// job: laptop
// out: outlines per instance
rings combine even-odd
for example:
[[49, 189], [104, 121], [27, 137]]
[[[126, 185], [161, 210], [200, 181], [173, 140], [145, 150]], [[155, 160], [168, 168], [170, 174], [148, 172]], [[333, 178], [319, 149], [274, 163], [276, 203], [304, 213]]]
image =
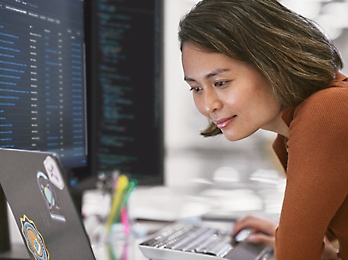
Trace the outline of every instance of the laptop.
[[79, 214], [70, 195], [58, 158], [55, 154], [46, 152], [30, 151], [6, 149], [0, 149], [0, 182], [17, 223], [24, 242], [28, 250], [30, 259], [37, 259], [41, 260], [56, 259], [96, 260], [88, 237]]

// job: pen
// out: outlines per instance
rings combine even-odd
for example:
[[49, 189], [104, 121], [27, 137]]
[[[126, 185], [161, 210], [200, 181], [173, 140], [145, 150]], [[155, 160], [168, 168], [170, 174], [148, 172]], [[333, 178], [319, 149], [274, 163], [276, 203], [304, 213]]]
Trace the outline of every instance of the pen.
[[119, 212], [121, 204], [122, 196], [124, 195], [124, 191], [127, 187], [129, 182], [128, 178], [124, 175], [120, 175], [117, 180], [116, 187], [114, 194], [110, 211], [106, 224], [106, 232], [109, 233], [110, 231], [111, 225], [112, 225], [115, 218], [115, 215]]

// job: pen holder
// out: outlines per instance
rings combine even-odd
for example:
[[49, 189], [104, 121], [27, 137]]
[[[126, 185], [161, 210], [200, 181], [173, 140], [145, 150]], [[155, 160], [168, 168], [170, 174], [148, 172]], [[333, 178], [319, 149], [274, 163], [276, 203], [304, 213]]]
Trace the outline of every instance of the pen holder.
[[128, 255], [130, 251], [129, 246], [132, 242], [131, 230], [130, 223], [128, 215], [127, 205], [125, 205], [120, 209], [119, 216], [112, 223], [109, 230], [107, 232], [105, 239], [105, 244], [107, 251], [107, 255], [108, 253], [107, 259], [114, 260], [124, 260], [129, 259]]
[[124, 238], [128, 237], [131, 233], [130, 220], [129, 222], [128, 211], [126, 204], [120, 211], [120, 216], [119, 214], [118, 220], [115, 221], [111, 224], [109, 232], [106, 233], [108, 233], [114, 237], [115, 236]]
[[107, 234], [111, 233], [115, 235], [116, 234], [121, 235], [124, 237], [128, 237], [131, 232], [130, 223], [128, 214], [127, 205], [128, 199], [131, 193], [136, 186], [136, 182], [134, 180], [130, 180], [124, 175], [120, 175], [116, 180], [114, 192], [111, 204], [110, 211], [109, 215], [107, 219], [105, 230]]

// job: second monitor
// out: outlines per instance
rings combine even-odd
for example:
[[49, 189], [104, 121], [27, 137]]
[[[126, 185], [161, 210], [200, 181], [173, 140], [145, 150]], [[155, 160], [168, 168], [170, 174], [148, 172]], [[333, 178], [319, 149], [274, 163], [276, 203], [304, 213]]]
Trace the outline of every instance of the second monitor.
[[86, 9], [87, 61], [87, 71], [90, 93], [88, 103], [90, 129], [89, 130], [90, 142], [89, 151], [93, 173], [107, 172], [118, 170], [136, 180], [141, 184], [163, 184], [164, 180], [163, 165], [163, 47], [162, 39], [163, 25], [163, 0], [142, 0], [113, 1], [97, 0], [87, 2]]

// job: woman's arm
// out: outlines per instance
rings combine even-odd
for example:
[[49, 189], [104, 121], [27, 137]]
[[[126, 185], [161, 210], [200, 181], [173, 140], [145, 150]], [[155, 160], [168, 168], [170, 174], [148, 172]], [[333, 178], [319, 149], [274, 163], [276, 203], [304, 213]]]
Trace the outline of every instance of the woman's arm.
[[348, 176], [346, 172], [348, 165], [347, 159], [348, 155], [348, 137], [347, 133], [348, 125], [348, 89], [336, 87], [320, 91], [314, 94], [300, 105], [295, 111], [293, 120], [290, 125], [290, 135], [288, 146], [287, 183], [279, 226], [276, 232], [275, 253], [278, 259], [317, 260], [321, 259], [324, 251], [325, 245], [323, 241], [326, 231], [347, 196], [348, 184]]

